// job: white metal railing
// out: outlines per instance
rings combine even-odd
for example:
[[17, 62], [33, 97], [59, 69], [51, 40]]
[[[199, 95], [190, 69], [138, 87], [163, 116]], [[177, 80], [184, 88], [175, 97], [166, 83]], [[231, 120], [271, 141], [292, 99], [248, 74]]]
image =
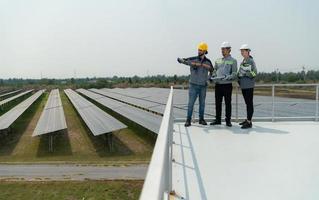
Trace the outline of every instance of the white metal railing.
[[[316, 84], [256, 84], [255, 88], [269, 87], [271, 90], [271, 101], [267, 102], [262, 102], [264, 104], [271, 104], [271, 113], [269, 116], [261, 117], [254, 117], [255, 122], [256, 121], [273, 121], [279, 120], [277, 121], [284, 120], [310, 120], [319, 121], [319, 85], [318, 83]], [[282, 88], [283, 87], [313, 87], [315, 90], [315, 98], [313, 102], [302, 102], [305, 104], [315, 104], [314, 110], [314, 114], [310, 116], [290, 116], [284, 117], [280, 116], [276, 116], [276, 109], [275, 105], [279, 104], [290, 103], [301, 103], [299, 102], [290, 101], [288, 102], [277, 102], [276, 99], [276, 88], [279, 88], [278, 87]], [[234, 102], [233, 107], [235, 110], [235, 114], [234, 118], [237, 122], [240, 119], [244, 119], [243, 117], [239, 117], [239, 113], [238, 109], [241, 104], [238, 100], [239, 100], [239, 86], [234, 84], [235, 96], [235, 104]], [[193, 111], [192, 120], [196, 121], [194, 113], [196, 111]], [[177, 118], [176, 121], [183, 121], [186, 119]]]
[[139, 200], [157, 200], [168, 199], [168, 196], [170, 193], [172, 185], [172, 152], [173, 130], [174, 117], [173, 112], [173, 87], [171, 87], [170, 92], [166, 106], [159, 132], [157, 138], [153, 153], [146, 177], [141, 195]]
[[[319, 109], [318, 104], [319, 106], [319, 84], [258, 84], [254, 87], [271, 87], [271, 94], [272, 100], [271, 104], [272, 104], [271, 118], [267, 117], [263, 117], [259, 119], [262, 119], [269, 120], [270, 118], [273, 123], [276, 120], [290, 120], [294, 119], [295, 120], [299, 119], [303, 120], [308, 119], [313, 119], [316, 121], [318, 121]], [[315, 106], [316, 106], [315, 110], [315, 114], [314, 116], [302, 117], [298, 116], [282, 117], [276, 117], [275, 114], [276, 113], [275, 108], [275, 104], [279, 102], [276, 102], [275, 99], [276, 87], [314, 87], [315, 89]], [[239, 119], [238, 114], [238, 91], [239, 87], [237, 85], [236, 92], [236, 120], [238, 120]], [[295, 103], [293, 102], [288, 102], [291, 103]]]

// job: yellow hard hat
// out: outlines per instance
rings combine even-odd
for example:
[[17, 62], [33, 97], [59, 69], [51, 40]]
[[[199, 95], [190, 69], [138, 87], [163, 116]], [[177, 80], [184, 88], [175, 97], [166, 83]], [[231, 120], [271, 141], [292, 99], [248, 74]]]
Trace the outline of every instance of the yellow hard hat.
[[202, 42], [198, 45], [198, 49], [204, 51], [208, 51], [208, 45], [206, 43]]

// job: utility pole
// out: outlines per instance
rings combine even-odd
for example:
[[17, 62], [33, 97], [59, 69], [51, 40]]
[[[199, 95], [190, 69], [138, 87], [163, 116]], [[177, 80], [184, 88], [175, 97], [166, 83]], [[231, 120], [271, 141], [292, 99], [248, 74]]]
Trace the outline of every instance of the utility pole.
[[306, 79], [306, 75], [305, 66], [302, 66], [302, 69], [303, 81], [307, 80]]
[[276, 81], [278, 84], [279, 80], [279, 68], [276, 68]]
[[74, 83], [76, 83], [76, 77], [77, 79], [76, 74], [76, 69], [74, 69], [74, 73], [73, 77], [74, 79]]

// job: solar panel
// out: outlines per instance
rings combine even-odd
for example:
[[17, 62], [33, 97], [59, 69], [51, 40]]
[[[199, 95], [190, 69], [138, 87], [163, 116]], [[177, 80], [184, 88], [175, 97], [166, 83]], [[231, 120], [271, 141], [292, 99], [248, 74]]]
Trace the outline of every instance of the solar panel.
[[32, 136], [37, 136], [45, 134], [59, 131], [67, 129], [64, 112], [63, 109], [59, 91], [58, 89], [53, 89], [50, 93], [49, 97], [43, 110]]
[[96, 101], [102, 105], [108, 108], [126, 118], [155, 133], [158, 133], [160, 125], [162, 118], [161, 116], [148, 112], [121, 102], [111, 99], [107, 97], [103, 96], [103, 91], [102, 91], [95, 89], [91, 89], [90, 91], [82, 89], [78, 89], [77, 91], [90, 98]]
[[43, 94], [44, 90], [40, 90], [13, 108], [1, 116], [0, 117], [0, 130], [4, 130], [9, 128], [12, 124], [15, 121], [40, 97]]
[[29, 93], [33, 91], [33, 89], [29, 90], [26, 90], [28, 91], [23, 92], [11, 97], [4, 100], [0, 101], [0, 106], [1, 106], [16, 99]]
[[94, 136], [96, 136], [122, 129], [128, 127], [122, 123], [105, 112], [89, 101], [74, 91], [70, 89], [69, 89], [64, 90], [64, 91], [83, 120]]
[[4, 93], [0, 95], [0, 98], [7, 96], [12, 94], [17, 93], [23, 90], [21, 89], [17, 90], [16, 90], [9, 92]]

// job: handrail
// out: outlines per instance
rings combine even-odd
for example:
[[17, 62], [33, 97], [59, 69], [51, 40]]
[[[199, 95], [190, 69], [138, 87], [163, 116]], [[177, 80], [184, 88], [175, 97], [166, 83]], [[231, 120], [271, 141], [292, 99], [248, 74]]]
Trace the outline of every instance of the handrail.
[[[299, 119], [304, 120], [306, 117], [310, 120], [319, 121], [319, 85], [318, 83], [315, 83], [311, 84], [256, 84], [255, 87], [270, 87], [271, 89], [271, 101], [267, 102], [263, 102], [261, 103], [268, 104], [272, 104], [271, 111], [271, 116], [267, 117], [254, 117], [254, 120], [258, 120], [260, 119], [264, 120], [267, 119], [273, 122], [277, 120], [285, 120], [283, 119], [292, 120], [292, 119], [297, 120]], [[305, 104], [314, 103], [315, 105], [314, 111], [315, 111], [314, 115], [299, 117], [301, 116], [282, 117], [276, 116], [276, 104], [291, 103], [302, 103], [300, 102], [293, 101], [285, 102], [276, 101], [276, 87], [297, 87], [295, 86], [314, 87], [315, 89], [315, 98], [314, 102], [301, 102]], [[234, 85], [235, 95], [235, 104], [234, 102], [235, 110], [235, 121], [237, 121], [244, 118], [240, 118], [238, 110], [239, 104], [243, 104], [243, 102], [239, 102], [238, 95], [239, 97], [239, 89], [240, 87], [236, 84]], [[196, 121], [194, 114], [195, 111], [193, 111], [193, 116], [192, 121]]]
[[[287, 86], [318, 86], [319, 84], [319, 83], [286, 83], [288, 84], [282, 83], [267, 83], [265, 84], [256, 84], [255, 87], [270, 87], [274, 85], [275, 86], [284, 86], [282, 87]], [[174, 88], [177, 89], [184, 89], [188, 87], [187, 85], [174, 85]]]
[[171, 87], [170, 92], [165, 110], [159, 132], [157, 138], [153, 153], [146, 177], [141, 195], [139, 200], [162, 200], [165, 195], [169, 195], [172, 185], [171, 186], [172, 180], [171, 181], [172, 175], [172, 154], [173, 126], [174, 119], [173, 112], [173, 87]]
[[[291, 87], [302, 86], [311, 87], [315, 87], [315, 106], [316, 104], [314, 119], [316, 121], [318, 121], [319, 109], [319, 84], [317, 83], [313, 83], [315, 84], [256, 84], [256, 87], [271, 87], [272, 97], [272, 112], [271, 121], [274, 122], [278, 117], [275, 116], [275, 104], [281, 102], [275, 102], [275, 88], [278, 87]], [[236, 119], [238, 122], [238, 115], [236, 112]], [[236, 110], [238, 107], [238, 102], [236, 102]], [[237, 87], [238, 89], [238, 86]]]
[[290, 83], [286, 84], [282, 83], [276, 83], [272, 84], [257, 84], [254, 86], [258, 87], [262, 87], [277, 86], [289, 86], [287, 87], [292, 86], [315, 86], [319, 85], [318, 83], [312, 83], [308, 84], [304, 83], [306, 84], [302, 83]]

